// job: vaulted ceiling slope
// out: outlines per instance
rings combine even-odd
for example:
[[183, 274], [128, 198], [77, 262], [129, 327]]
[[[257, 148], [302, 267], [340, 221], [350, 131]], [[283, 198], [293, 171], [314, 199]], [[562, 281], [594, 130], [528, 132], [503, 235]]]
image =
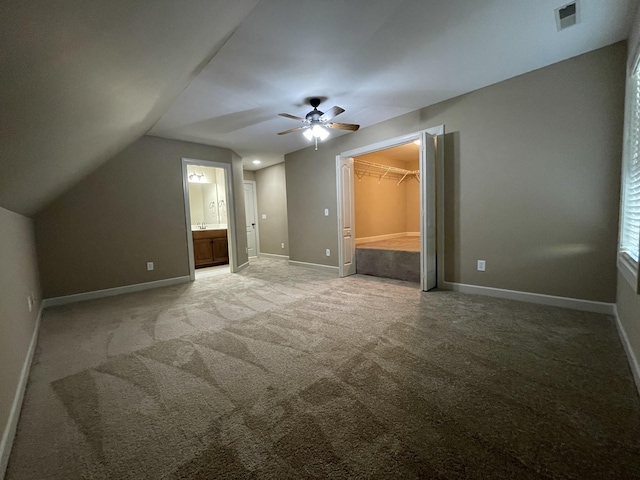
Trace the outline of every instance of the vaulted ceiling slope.
[[558, 32], [553, 11], [570, 0], [322, 0], [153, 0], [110, 1], [106, 0], [29, 1], [3, 0], [0, 4], [0, 206], [25, 214], [32, 214], [93, 169], [145, 133], [235, 149], [247, 162], [260, 157], [263, 166], [283, 160], [284, 154], [309, 146], [301, 134], [277, 136], [277, 132], [297, 126], [294, 120], [276, 116], [280, 111], [302, 116], [311, 109], [303, 102], [312, 95], [326, 98], [320, 109], [338, 105], [347, 110], [336, 121], [359, 124], [364, 127], [627, 38], [638, 0], [579, 0], [579, 24]]
[[191, 0], [187, 2], [172, 0], [140, 0], [118, 1], [92, 0], [41, 1], [3, 0], [0, 6], [0, 206], [27, 215], [32, 214], [110, 157], [147, 132], [256, 5], [259, 0]]

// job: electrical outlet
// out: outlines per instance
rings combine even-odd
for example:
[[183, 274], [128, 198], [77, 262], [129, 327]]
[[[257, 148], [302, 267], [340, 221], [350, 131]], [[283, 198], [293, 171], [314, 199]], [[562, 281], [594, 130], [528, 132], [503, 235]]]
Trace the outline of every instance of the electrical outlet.
[[147, 271], [150, 271], [154, 270], [154, 262], [147, 262]]
[[261, 216], [262, 220], [266, 220], [267, 216], [264, 212]]
[[486, 261], [484, 260], [478, 260], [477, 263], [477, 270], [480, 271], [484, 272], [486, 267]]
[[326, 208], [324, 210], [324, 216], [329, 216], [329, 210], [330, 209]]
[[330, 249], [326, 249], [326, 256], [329, 257], [330, 255]]
[[284, 249], [285, 247], [285, 245], [283, 241], [281, 244], [281, 248]]

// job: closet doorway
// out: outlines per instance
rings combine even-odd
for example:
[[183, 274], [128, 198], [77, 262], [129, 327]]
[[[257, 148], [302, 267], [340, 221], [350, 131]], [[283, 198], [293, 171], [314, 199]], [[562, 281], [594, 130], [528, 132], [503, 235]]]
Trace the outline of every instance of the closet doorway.
[[417, 139], [412, 142], [382, 150], [354, 157], [354, 195], [356, 266], [356, 273], [420, 283], [420, 173], [419, 169], [420, 149], [420, 141]]
[[[436, 175], [443, 175], [443, 147], [444, 125], [432, 128], [345, 152], [336, 157], [339, 243], [338, 247], [340, 276], [364, 273], [385, 276], [420, 282], [422, 290], [426, 291], [436, 287], [443, 271], [443, 226], [442, 191], [435, 188], [443, 182], [436, 180]], [[403, 272], [408, 278], [384, 274], [385, 271]], [[367, 244], [371, 247], [380, 247], [376, 255], [375, 248], [358, 248]], [[362, 262], [368, 262], [358, 267], [358, 258]], [[380, 190], [377, 196], [374, 190], [377, 186]], [[411, 156], [412, 149], [418, 156]], [[436, 217], [436, 203], [439, 213]]]

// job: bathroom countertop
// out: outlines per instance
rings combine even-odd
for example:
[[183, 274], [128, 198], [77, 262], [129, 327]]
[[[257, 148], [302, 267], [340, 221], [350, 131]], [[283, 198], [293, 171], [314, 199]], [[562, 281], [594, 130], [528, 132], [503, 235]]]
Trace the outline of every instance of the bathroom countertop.
[[225, 224], [206, 224], [206, 228], [204, 229], [203, 229], [196, 225], [192, 225], [191, 228], [192, 231], [197, 231], [218, 230], [223, 230], [228, 228], [229, 227]]

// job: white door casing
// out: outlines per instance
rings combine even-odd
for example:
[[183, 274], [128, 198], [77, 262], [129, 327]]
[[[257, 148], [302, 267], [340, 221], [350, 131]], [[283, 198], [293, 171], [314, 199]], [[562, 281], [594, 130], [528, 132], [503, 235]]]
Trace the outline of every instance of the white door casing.
[[193, 159], [182, 157], [182, 172], [184, 204], [186, 225], [187, 241], [187, 252], [189, 265], [190, 279], [195, 281], [195, 269], [193, 251], [193, 242], [191, 228], [191, 221], [187, 165], [194, 165], [218, 168], [223, 169], [226, 186], [228, 225], [228, 242], [230, 265], [230, 271], [233, 273], [237, 272], [239, 267], [235, 249], [237, 236], [235, 218], [235, 212], [234, 191], [233, 186], [231, 164], [202, 160]]
[[[336, 156], [337, 176], [337, 188], [339, 251], [339, 269], [341, 277], [354, 274], [356, 269], [355, 258], [355, 225], [351, 225], [350, 236], [343, 227], [344, 209], [349, 208], [351, 223], [355, 222], [354, 207], [353, 176], [353, 157], [379, 151], [408, 143], [415, 140], [421, 140], [420, 160], [421, 242], [421, 289], [426, 291], [436, 287], [439, 281], [444, 284], [444, 213], [443, 174], [444, 156], [444, 124], [424, 130], [344, 152]], [[350, 165], [350, 170], [341, 170], [342, 165]]]
[[421, 174], [420, 183], [421, 227], [421, 285], [423, 292], [437, 287], [436, 262], [436, 140], [436, 136], [426, 132], [421, 132], [420, 169]]
[[338, 214], [338, 227], [340, 236], [339, 259], [339, 276], [342, 277], [352, 275], [356, 273], [355, 251], [355, 227], [354, 223], [355, 217], [354, 213], [353, 176], [353, 157], [342, 158], [339, 154], [337, 161]]
[[256, 186], [254, 181], [244, 181], [245, 210], [248, 256], [253, 257], [257, 256], [259, 252], [258, 235], [257, 215]]

